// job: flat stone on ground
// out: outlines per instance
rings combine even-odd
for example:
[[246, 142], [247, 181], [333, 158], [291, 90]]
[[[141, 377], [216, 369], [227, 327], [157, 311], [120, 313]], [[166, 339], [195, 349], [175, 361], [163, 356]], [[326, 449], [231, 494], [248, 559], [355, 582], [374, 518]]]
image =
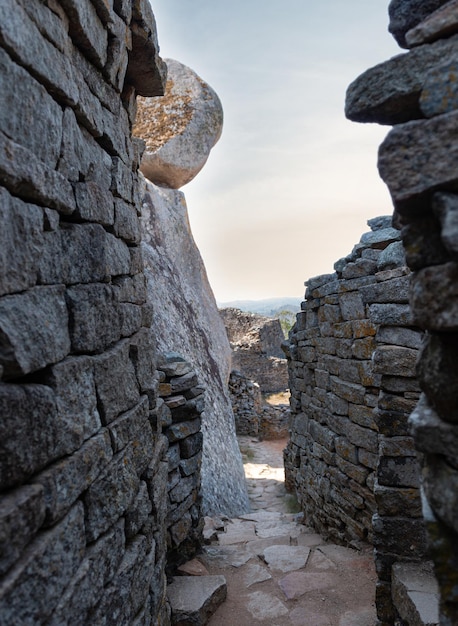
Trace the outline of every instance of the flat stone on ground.
[[[264, 592], [259, 591], [253, 593], [248, 596], [247, 607], [254, 619], [261, 621], [267, 619], [274, 620], [288, 614], [288, 610], [284, 604], [279, 599], [272, 595]], [[273, 625], [275, 622], [271, 621]]]
[[262, 556], [271, 569], [286, 572], [298, 570], [305, 567], [310, 553], [310, 549], [302, 546], [281, 546], [275, 545], [265, 549]]
[[271, 574], [267, 570], [266, 568], [260, 565], [252, 563], [254, 564], [248, 564], [245, 570], [244, 575], [244, 583], [247, 588], [257, 583], [263, 582], [272, 578]]
[[209, 616], [213, 614], [220, 604], [225, 600], [227, 592], [226, 581], [224, 576], [218, 575], [219, 576], [183, 577], [174, 577], [172, 583], [168, 587], [167, 592], [172, 612], [172, 623], [176, 625], [192, 623], [195, 626], [203, 626], [207, 623]]
[[278, 581], [279, 586], [283, 592], [287, 600], [293, 600], [303, 595], [308, 592], [321, 590], [330, 588], [337, 584], [338, 580], [337, 576], [332, 574], [321, 572], [322, 573], [310, 572], [300, 572], [296, 571], [288, 574]]

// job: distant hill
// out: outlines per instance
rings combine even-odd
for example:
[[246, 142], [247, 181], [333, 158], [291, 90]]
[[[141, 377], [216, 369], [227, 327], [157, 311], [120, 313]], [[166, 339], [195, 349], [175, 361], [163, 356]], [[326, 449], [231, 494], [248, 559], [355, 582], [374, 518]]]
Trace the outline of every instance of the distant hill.
[[300, 304], [303, 298], [287, 297], [280, 297], [278, 298], [274, 298], [259, 300], [239, 300], [228, 302], [218, 302], [217, 304], [219, 308], [229, 308], [227, 307], [237, 308], [243, 311], [248, 312], [255, 313], [269, 317], [278, 317], [280, 311], [286, 311], [296, 312], [300, 311]]

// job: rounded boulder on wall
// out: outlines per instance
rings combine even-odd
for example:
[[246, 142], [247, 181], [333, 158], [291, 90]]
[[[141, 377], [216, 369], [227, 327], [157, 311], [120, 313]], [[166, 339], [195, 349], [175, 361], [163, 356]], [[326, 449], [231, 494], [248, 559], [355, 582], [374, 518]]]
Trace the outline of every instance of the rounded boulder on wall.
[[212, 88], [188, 67], [172, 59], [165, 59], [168, 71], [165, 93], [163, 97], [146, 98], [142, 97], [137, 98], [138, 109], [133, 134], [143, 139], [146, 145], [140, 168], [145, 177], [156, 185], [178, 189], [193, 179], [206, 163], [211, 150], [221, 135], [223, 123], [223, 112], [221, 102]]

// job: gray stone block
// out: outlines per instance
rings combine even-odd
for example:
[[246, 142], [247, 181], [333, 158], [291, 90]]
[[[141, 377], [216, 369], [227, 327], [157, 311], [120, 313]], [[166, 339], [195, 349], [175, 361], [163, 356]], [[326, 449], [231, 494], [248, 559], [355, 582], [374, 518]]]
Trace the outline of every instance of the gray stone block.
[[18, 560], [27, 544], [34, 539], [44, 520], [45, 512], [43, 490], [40, 485], [27, 485], [0, 497], [0, 526], [2, 530], [0, 537], [0, 575], [4, 575], [13, 564]]
[[14, 377], [26, 374], [43, 368], [64, 358], [70, 352], [70, 345], [68, 329], [68, 315], [64, 297], [65, 291], [64, 287], [56, 286], [54, 287], [36, 287], [20, 294], [5, 296], [0, 302], [0, 363], [4, 369], [4, 376]]
[[211, 576], [191, 577], [188, 576], [184, 577], [174, 577], [171, 585], [168, 586], [167, 593], [172, 609], [173, 623], [179, 624], [187, 622], [202, 626], [207, 623], [208, 619], [216, 610], [221, 603], [225, 600], [227, 592], [226, 581], [224, 576]]
[[43, 212], [41, 208], [23, 202], [17, 198], [12, 197], [5, 189], [0, 188], [0, 219], [2, 226], [0, 233], [0, 295], [22, 291], [35, 285], [37, 280], [37, 266], [43, 246]]
[[103, 68], [107, 60], [107, 32], [99, 18], [93, 5], [89, 0], [80, 1], [72, 0], [62, 0], [62, 4], [69, 18], [70, 34], [73, 40], [85, 53], [90, 60], [99, 68]]
[[416, 458], [408, 456], [406, 457], [399, 456], [395, 457], [382, 456], [379, 461], [377, 472], [377, 477], [380, 485], [399, 487], [408, 487], [419, 488], [420, 484], [420, 469]]
[[125, 530], [127, 539], [130, 539], [139, 533], [140, 530], [147, 520], [151, 513], [152, 509], [152, 504], [148, 494], [148, 489], [146, 483], [142, 481], [135, 501], [130, 508], [126, 515]]
[[195, 420], [173, 424], [167, 429], [166, 434], [171, 444], [177, 441], [181, 441], [199, 432], [200, 431], [201, 421], [200, 419], [193, 419]]
[[140, 223], [134, 206], [125, 202], [120, 199], [115, 199], [115, 214], [114, 231], [116, 235], [129, 243], [139, 244], [141, 240], [140, 227]]
[[445, 40], [438, 41], [433, 44], [417, 47], [408, 54], [398, 55], [366, 71], [351, 84], [347, 91], [345, 111], [348, 118], [354, 121], [365, 122], [377, 122], [381, 124], [394, 125], [423, 117], [420, 105], [420, 96], [431, 70], [443, 63], [444, 59], [455, 56], [458, 40], [453, 38]]
[[200, 432], [197, 433], [180, 441], [180, 453], [182, 458], [186, 459], [194, 456], [202, 450], [203, 438], [203, 434]]
[[141, 439], [148, 437], [152, 439], [153, 435], [148, 419], [149, 411], [148, 399], [146, 396], [142, 396], [139, 403], [132, 409], [122, 414], [116, 419], [109, 424], [108, 429], [111, 439], [114, 452], [119, 452], [131, 442], [135, 442], [138, 446]]
[[86, 537], [89, 542], [94, 541], [110, 528], [128, 509], [136, 497], [140, 485], [134, 463], [134, 455], [133, 446], [129, 445], [122, 451], [114, 456], [106, 468], [90, 486], [84, 496]]
[[78, 498], [94, 481], [106, 467], [113, 456], [109, 434], [105, 431], [89, 440], [71, 456], [57, 462], [33, 479], [44, 488], [44, 499], [46, 507], [46, 525], [52, 525], [62, 518]]
[[107, 276], [105, 264], [106, 251], [108, 247], [107, 235], [103, 227], [97, 224], [62, 224], [60, 229], [45, 234], [43, 250], [38, 266], [39, 279], [42, 284], [50, 284], [63, 283], [68, 285], [82, 283], [97, 282], [103, 282]]
[[71, 182], [76, 183], [83, 181], [93, 181], [97, 183], [101, 190], [109, 191], [111, 183], [111, 158], [102, 148], [87, 130], [79, 126], [74, 111], [69, 108], [65, 108], [63, 118], [61, 152], [58, 167], [58, 171]]
[[92, 608], [98, 604], [104, 588], [113, 579], [125, 549], [125, 539], [123, 523], [119, 523], [111, 530], [100, 537], [94, 545], [87, 549], [85, 557], [55, 609], [49, 622], [49, 626], [58, 626], [70, 620], [73, 626], [86, 626], [92, 619], [90, 613]]
[[[5, 624], [37, 624], [42, 623], [49, 618], [59, 601], [62, 594], [80, 565], [85, 549], [83, 506], [79, 502], [60, 523], [47, 532], [40, 535], [27, 549], [23, 557], [0, 584], [0, 613]], [[49, 572], [58, 572], [58, 575], [50, 576]]]
[[106, 226], [110, 226], [114, 224], [114, 206], [113, 199], [94, 181], [80, 182], [73, 183], [73, 188], [75, 193], [76, 207], [76, 215], [84, 220], [95, 222]]
[[40, 161], [32, 151], [9, 139], [4, 133], [0, 132], [0, 170], [3, 184], [15, 195], [19, 194], [24, 198], [59, 210], [64, 214], [71, 214], [75, 208], [75, 199], [71, 184], [61, 174]]
[[95, 283], [87, 285], [77, 285], [67, 290], [67, 299], [70, 316], [70, 334], [73, 351], [77, 353], [85, 352], [94, 353], [101, 352], [118, 341], [121, 335], [120, 319], [119, 312], [112, 288], [108, 285]]
[[391, 0], [389, 7], [389, 18], [390, 16], [389, 30], [393, 35], [400, 46], [407, 47], [405, 37], [406, 33], [447, 2], [447, 0]]
[[371, 304], [369, 307], [369, 316], [372, 323], [376, 324], [391, 326], [413, 326], [414, 322], [412, 312], [410, 306], [407, 304], [389, 304]]
[[193, 476], [186, 477], [182, 477], [177, 484], [173, 488], [169, 490], [169, 498], [172, 503], [180, 503], [184, 501], [198, 486], [199, 481]]
[[[0, 92], [0, 130], [11, 139], [26, 147], [51, 168], [55, 167], [58, 161], [62, 134], [62, 110], [46, 91], [44, 87], [33, 78], [21, 67], [13, 62], [5, 51], [0, 49], [0, 80], [11, 80], [15, 86], [13, 90], [5, 84], [1, 85]], [[0, 20], [4, 29], [5, 23], [10, 24], [12, 16], [6, 17], [4, 3], [0, 10]], [[18, 5], [10, 0], [5, 0], [7, 4], [11, 4], [15, 8], [11, 10], [17, 20]]]
[[[66, 53], [68, 53], [69, 41], [66, 30], [67, 24], [56, 17], [52, 12], [36, 1], [20, 3], [24, 6], [20, 6], [13, 0], [5, 0], [0, 8], [1, 35], [2, 41], [12, 56], [18, 58], [20, 64], [26, 68], [56, 96], [65, 104], [75, 105], [78, 99], [78, 91], [75, 84], [71, 63]], [[46, 36], [42, 37], [39, 31], [46, 31]], [[30, 19], [33, 13], [36, 20]]]
[[[418, 206], [418, 200], [427, 202], [427, 194], [439, 187], [449, 187], [458, 181], [457, 175], [448, 165], [458, 154], [458, 141], [456, 141], [458, 111], [453, 111], [428, 120], [413, 121], [394, 127], [380, 147], [378, 163], [380, 175], [388, 186], [396, 209], [401, 213], [410, 213], [410, 204]], [[423, 154], [428, 154], [429, 158], [425, 160]]]
[[92, 360], [88, 357], [69, 357], [51, 367], [46, 377], [46, 383], [54, 390], [61, 431], [69, 441], [73, 440], [75, 450], [87, 439], [93, 435], [99, 430], [101, 423], [97, 407], [97, 401]]
[[397, 346], [383, 345], [378, 347], [374, 354], [373, 359], [374, 371], [378, 373], [387, 375], [411, 377], [415, 375], [415, 368], [418, 355], [418, 351], [414, 349]]
[[[0, 483], [4, 489], [16, 485], [44, 467], [55, 459], [74, 450], [67, 448], [68, 444], [60, 427], [54, 394], [50, 388], [40, 385], [20, 385], [1, 384], [0, 389], [0, 412], [3, 417], [0, 427]], [[20, 438], [18, 434], [18, 426], [20, 426]], [[23, 442], [27, 440], [28, 444], [24, 446]]]
[[140, 395], [133, 365], [129, 358], [129, 341], [122, 341], [109, 351], [93, 359], [95, 380], [99, 410], [102, 419], [105, 424], [112, 422], [119, 414], [132, 408], [140, 401]]
[[422, 563], [394, 563], [393, 568], [393, 602], [399, 614], [406, 623], [413, 626], [435, 626], [440, 623], [439, 612], [439, 603], [440, 597], [438, 584], [435, 577], [433, 565], [430, 561]]
[[412, 280], [411, 303], [415, 323], [422, 328], [433, 331], [444, 332], [458, 331], [458, 284], [457, 280], [458, 274], [458, 264], [454, 262], [425, 268], [415, 273]]
[[422, 344], [424, 333], [419, 330], [415, 330], [401, 327], [391, 326], [382, 326], [377, 329], [376, 342], [415, 349], [419, 349]]

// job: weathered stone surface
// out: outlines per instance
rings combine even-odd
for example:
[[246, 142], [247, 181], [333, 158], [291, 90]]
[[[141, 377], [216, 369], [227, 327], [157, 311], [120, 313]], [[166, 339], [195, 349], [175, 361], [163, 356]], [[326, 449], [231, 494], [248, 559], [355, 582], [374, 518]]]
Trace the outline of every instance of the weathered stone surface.
[[272, 623], [282, 617], [288, 614], [288, 610], [284, 604], [275, 596], [262, 591], [249, 593], [247, 607], [254, 619], [270, 620]]
[[204, 165], [212, 148], [221, 135], [223, 115], [221, 104], [217, 95], [208, 85], [189, 68], [174, 60], [166, 59], [168, 74], [164, 98], [147, 100], [140, 99], [134, 134], [146, 141], [146, 149], [142, 159], [141, 169], [144, 175], [153, 183], [175, 189], [179, 188], [194, 178]]
[[73, 350], [78, 353], [84, 352], [95, 353], [102, 351], [116, 342], [121, 337], [120, 317], [112, 288], [108, 285], [95, 283], [88, 285], [77, 285], [67, 290], [67, 299], [70, 315], [70, 333]]
[[102, 355], [94, 358], [94, 373], [100, 412], [103, 423], [109, 423], [122, 412], [132, 408], [140, 398], [138, 386], [133, 365], [129, 358], [129, 343], [124, 341], [111, 350]]
[[425, 493], [432, 508], [436, 516], [456, 532], [458, 531], [458, 523], [457, 519], [458, 507], [457, 491], [458, 485], [458, 470], [452, 467], [441, 456], [435, 455], [428, 457], [428, 462], [423, 471]]
[[424, 334], [420, 331], [406, 328], [402, 328], [391, 326], [382, 326], [377, 329], [376, 338], [378, 342], [387, 344], [415, 349], [419, 349], [422, 343]]
[[[450, 332], [458, 330], [458, 314], [456, 294], [457, 284], [458, 266], [454, 261], [447, 264], [427, 267], [419, 271], [414, 275], [411, 285], [411, 303], [416, 324], [422, 328], [434, 331]], [[436, 289], [439, 284], [441, 289]]]
[[14, 377], [20, 375], [29, 373], [42, 368], [49, 364], [54, 363], [66, 356], [70, 349], [68, 330], [68, 316], [64, 296], [65, 291], [62, 286], [51, 287], [37, 287], [21, 294], [4, 297], [0, 303], [0, 363], [4, 369], [4, 376]]
[[441, 418], [447, 422], [458, 423], [458, 409], [456, 405], [456, 398], [453, 392], [455, 388], [457, 375], [455, 367], [458, 339], [455, 334], [443, 334], [431, 333], [426, 336], [418, 366], [418, 373], [423, 391], [427, 394], [430, 404], [434, 407]]
[[375, 122], [389, 125], [398, 124], [423, 117], [419, 102], [426, 78], [435, 66], [443, 64], [444, 58], [453, 57], [458, 49], [458, 41], [453, 38], [451, 40], [439, 41], [433, 44], [419, 47], [407, 54], [396, 56], [391, 59], [368, 70], [354, 81], [347, 90], [345, 110], [346, 116], [353, 121], [364, 122]]
[[407, 32], [421, 22], [437, 9], [446, 4], [447, 0], [391, 0], [389, 7], [389, 13], [390, 19], [389, 30], [393, 35], [401, 47], [407, 47], [405, 36]]
[[[39, 623], [48, 618], [57, 604], [62, 593], [76, 571], [84, 555], [85, 548], [83, 506], [80, 502], [69, 513], [64, 520], [49, 531], [40, 535], [28, 548], [23, 558], [14, 568], [9, 577], [3, 580], [0, 586], [0, 612], [6, 624], [23, 623]], [[59, 572], [58, 576], [46, 575], [51, 571]]]
[[0, 295], [22, 291], [36, 284], [37, 276], [37, 266], [43, 244], [43, 212], [39, 207], [25, 203], [18, 199], [13, 197], [4, 189], [0, 189], [0, 218], [2, 225], [0, 236], [0, 252], [1, 256], [0, 269]]
[[439, 623], [439, 589], [434, 574], [433, 564], [429, 562], [420, 564], [410, 563], [396, 563], [393, 567], [393, 597], [402, 619], [411, 624], [419, 623], [428, 626], [433, 626]]
[[92, 438], [83, 445], [79, 450], [69, 457], [54, 464], [38, 475], [35, 479], [38, 484], [42, 485], [43, 489], [44, 502], [46, 507], [46, 524], [51, 525], [63, 517], [77, 499], [92, 483], [109, 462], [113, 455], [108, 433], [105, 432]]
[[436, 40], [442, 37], [446, 37], [458, 31], [457, 8], [457, 4], [456, 0], [452, 0], [447, 2], [442, 6], [429, 15], [421, 22], [416, 26], [409, 30], [405, 35], [406, 44], [410, 48], [425, 43]]
[[369, 308], [369, 316], [372, 323], [377, 324], [391, 326], [414, 326], [412, 311], [408, 304], [394, 304], [388, 303], [386, 304], [371, 304]]
[[304, 568], [310, 554], [310, 549], [304, 546], [287, 546], [275, 545], [263, 549], [262, 557], [272, 570], [279, 570], [286, 573]]
[[0, 535], [0, 572], [3, 576], [15, 561], [19, 558], [27, 544], [34, 539], [44, 520], [45, 512], [43, 490], [40, 485], [27, 485], [11, 492], [0, 499], [0, 518], [2, 531]]
[[[54, 394], [50, 388], [40, 385], [27, 385], [21, 386], [3, 383], [0, 387], [0, 398], [2, 419], [0, 444], [1, 450], [1, 478], [0, 483], [5, 488], [14, 486], [66, 452], [72, 451], [59, 428], [59, 423]], [[21, 444], [21, 440], [18, 436], [18, 424], [20, 424], [20, 431], [21, 437], [26, 437], [27, 446]], [[70, 439], [71, 445], [74, 440]]]
[[455, 79], [457, 68], [457, 63], [453, 60], [456, 55], [452, 55], [451, 60], [443, 62], [429, 71], [424, 82], [420, 98], [420, 107], [424, 116], [428, 118], [458, 109], [458, 90], [455, 84]]
[[176, 350], [194, 364], [199, 381], [207, 390], [207, 403], [202, 419], [202, 434], [197, 433], [179, 444], [185, 459], [194, 456], [199, 450], [199, 440], [203, 435], [202, 482], [203, 512], [223, 512], [230, 515], [245, 512], [248, 508], [248, 499], [240, 451], [236, 440], [233, 414], [228, 394], [222, 392], [226, 387], [231, 366], [231, 352], [224, 326], [221, 319], [197, 249], [191, 235], [183, 196], [180, 192], [162, 189], [147, 183], [142, 218], [143, 243], [142, 247], [145, 259], [149, 301], [155, 305], [155, 313], [152, 323], [152, 328], [157, 338], [159, 351], [165, 353]]
[[456, 425], [442, 421], [434, 410], [428, 403], [426, 396], [422, 395], [415, 409], [409, 418], [409, 422], [412, 432], [415, 437], [415, 442], [418, 450], [422, 452], [433, 454], [442, 454], [449, 460], [451, 464], [455, 463], [454, 456], [454, 452], [458, 443], [458, 429]]
[[439, 218], [441, 229], [441, 239], [445, 247], [450, 254], [454, 255], [458, 253], [458, 195], [449, 193], [436, 193], [433, 197], [433, 209], [435, 214]]
[[[126, 82], [134, 86], [137, 93], [142, 96], [151, 97], [164, 95], [167, 72], [167, 67], [160, 57], [155, 20], [151, 6], [146, 0], [135, 0], [132, 4], [132, 18], [130, 22], [132, 34], [132, 49], [129, 55], [129, 62], [126, 74]], [[121, 13], [130, 13], [130, 6], [122, 9]]]
[[172, 610], [172, 623], [177, 625], [191, 623], [197, 626], [204, 626], [207, 622], [209, 618], [226, 598], [227, 590], [226, 581], [224, 576], [182, 576], [180, 577], [174, 577], [171, 584], [167, 587], [167, 594]]
[[48, 167], [27, 148], [9, 139], [4, 133], [0, 131], [0, 171], [2, 175], [2, 183], [14, 194], [20, 193], [23, 198], [42, 203], [47, 206], [57, 208], [65, 214], [71, 214], [75, 208], [75, 199], [71, 185], [61, 174], [50, 167]]
[[421, 201], [427, 193], [433, 191], [439, 187], [456, 185], [458, 181], [454, 171], [448, 167], [449, 159], [453, 159], [458, 151], [457, 128], [457, 121], [458, 112], [454, 111], [428, 120], [414, 121], [399, 125], [392, 130], [380, 147], [378, 164], [380, 175], [388, 186], [396, 209], [400, 212], [409, 212], [409, 204], [413, 201]]
[[88, 541], [95, 541], [102, 533], [107, 531], [110, 527], [129, 506], [136, 496], [139, 486], [139, 480], [135, 471], [133, 450], [131, 444], [121, 452], [114, 456], [106, 468], [91, 485], [85, 494], [84, 499], [86, 513], [85, 518], [86, 534]]
[[73, 187], [75, 195], [76, 205], [76, 215], [84, 220], [95, 221], [103, 225], [109, 226], [114, 224], [114, 208], [113, 199], [107, 196], [106, 191], [99, 186], [96, 182], [92, 181], [74, 183]]
[[405, 254], [402, 242], [393, 242], [382, 251], [377, 262], [377, 266], [379, 270], [393, 269], [406, 264], [405, 261]]
[[91, 618], [89, 614], [91, 608], [95, 607], [99, 601], [104, 587], [112, 580], [122, 557], [125, 547], [124, 525], [120, 523], [104, 535], [92, 546], [87, 550], [83, 560], [52, 615], [49, 625], [56, 626], [65, 621], [71, 614], [76, 626], [85, 626]]
[[[1, 49], [0, 54], [0, 76], [13, 81], [16, 86], [15, 90], [9, 89], [5, 83], [0, 90], [0, 130], [11, 139], [23, 145], [29, 149], [41, 160], [48, 163], [51, 168], [56, 166], [59, 155], [62, 132], [62, 111], [55, 101], [48, 95], [45, 89], [22, 68], [11, 61], [10, 57]], [[5, 18], [8, 23], [10, 18]]]

